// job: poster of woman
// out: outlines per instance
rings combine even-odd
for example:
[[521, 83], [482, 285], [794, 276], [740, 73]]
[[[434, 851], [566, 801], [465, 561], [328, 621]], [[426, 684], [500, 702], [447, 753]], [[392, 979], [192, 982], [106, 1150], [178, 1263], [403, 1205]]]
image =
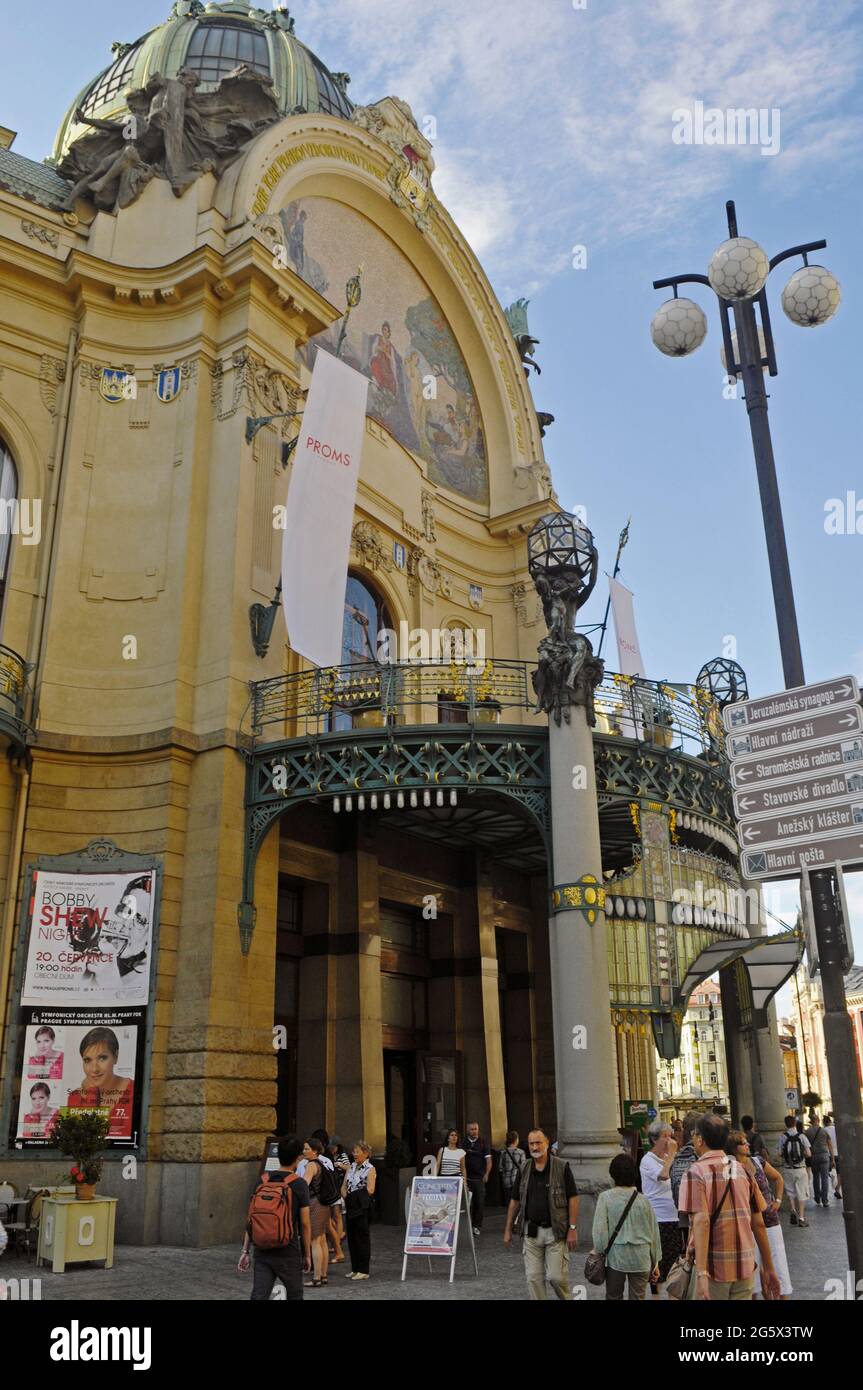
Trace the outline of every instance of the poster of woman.
[[[101, 1112], [108, 1119], [108, 1139], [114, 1141], [133, 1140], [135, 1129], [134, 1117], [139, 1040], [143, 1031], [144, 1011], [51, 1015], [58, 1020], [47, 1026], [38, 1015], [25, 1029], [24, 1061], [19, 1102], [17, 1140], [50, 1143], [51, 1125], [56, 1115], [82, 1109]], [[53, 1046], [58, 1055], [51, 1064], [54, 1072], [50, 1079], [31, 1080], [34, 1057], [43, 1057], [49, 1031], [54, 1034]]]

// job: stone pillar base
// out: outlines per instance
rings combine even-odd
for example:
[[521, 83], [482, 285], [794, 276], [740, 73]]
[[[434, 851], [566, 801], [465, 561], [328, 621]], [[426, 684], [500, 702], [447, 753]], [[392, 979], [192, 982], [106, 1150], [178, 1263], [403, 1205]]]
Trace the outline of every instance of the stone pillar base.
[[559, 1136], [558, 1156], [566, 1159], [575, 1179], [577, 1191], [580, 1198], [578, 1224], [579, 1248], [584, 1250], [592, 1247], [592, 1224], [598, 1194], [612, 1186], [609, 1170], [610, 1161], [621, 1151], [620, 1137], [615, 1131], [595, 1134], [582, 1134], [575, 1136]]

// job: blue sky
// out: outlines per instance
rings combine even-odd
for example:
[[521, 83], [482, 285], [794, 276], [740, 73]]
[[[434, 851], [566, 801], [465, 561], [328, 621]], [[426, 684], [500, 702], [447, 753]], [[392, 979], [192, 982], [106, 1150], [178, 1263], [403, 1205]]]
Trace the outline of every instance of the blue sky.
[[[824, 504], [851, 491], [863, 502], [860, 430], [861, 169], [863, 25], [853, 0], [814, 7], [808, 0], [658, 0], [585, 0], [411, 0], [300, 0], [292, 7], [299, 36], [332, 68], [352, 71], [351, 97], [360, 103], [398, 94], [437, 126], [435, 188], [477, 251], [503, 304], [526, 295], [543, 373], [534, 386], [537, 407], [557, 416], [545, 443], [562, 503], [584, 505], [608, 569], [626, 516], [634, 518], [620, 578], [634, 591], [641, 645], [650, 676], [688, 682], [731, 636], [754, 694], [782, 688], [782, 676], [745, 404], [724, 399], [718, 319], [712, 295], [700, 287], [693, 293], [708, 313], [709, 334], [700, 351], [683, 361], [661, 357], [649, 339], [649, 319], [667, 294], [652, 290], [652, 279], [685, 271], [705, 271], [713, 248], [726, 237], [724, 200], [736, 199], [740, 229], [772, 253], [823, 236], [830, 245], [818, 256], [842, 282], [843, 302], [836, 319], [815, 331], [796, 328], [782, 314], [778, 294], [797, 262], [778, 267], [768, 283], [780, 373], [767, 387], [808, 680], [863, 670], [863, 535], [827, 535]], [[47, 0], [26, 9], [0, 0], [5, 13], [0, 123], [20, 131], [15, 150], [38, 159], [47, 154], [67, 105], [87, 80], [110, 61], [110, 42], [133, 39], [167, 17], [170, 0], [87, 0], [86, 5]], [[779, 112], [780, 151], [771, 157], [755, 146], [677, 145], [672, 141], [673, 111], [699, 101], [707, 107], [751, 107]], [[863, 873], [847, 879], [863, 958]], [[598, 587], [584, 620], [600, 619], [605, 600]], [[793, 891], [774, 895], [780, 911], [793, 910]], [[587, 268], [573, 269], [572, 250], [586, 247]], [[613, 639], [604, 653], [614, 665]]]

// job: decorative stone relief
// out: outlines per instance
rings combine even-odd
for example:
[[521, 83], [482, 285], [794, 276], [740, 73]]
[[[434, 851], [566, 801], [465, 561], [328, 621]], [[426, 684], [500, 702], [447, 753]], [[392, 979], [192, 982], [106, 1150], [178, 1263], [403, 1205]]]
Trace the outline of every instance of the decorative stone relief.
[[52, 417], [56, 415], [59, 408], [60, 386], [66, 379], [66, 363], [61, 359], [57, 359], [45, 354], [40, 359], [39, 381], [40, 385], [40, 396], [42, 403]]
[[378, 138], [397, 155], [387, 175], [391, 201], [411, 215], [419, 230], [425, 232], [430, 227], [430, 215], [433, 210], [431, 180], [435, 165], [429, 141], [420, 132], [410, 106], [398, 98], [388, 97], [370, 106], [356, 108], [351, 121]]
[[437, 540], [436, 527], [436, 519], [433, 505], [434, 499], [433, 494], [423, 491], [422, 496], [423, 535], [426, 542], [435, 544]]
[[352, 548], [356, 552], [365, 568], [373, 572], [381, 568], [388, 572], [394, 571], [395, 565], [392, 550], [380, 529], [368, 521], [361, 521], [355, 524], [352, 534]]
[[553, 484], [551, 469], [547, 463], [540, 461], [535, 461], [529, 465], [516, 465], [513, 471], [516, 487], [520, 490], [531, 492], [530, 500], [558, 500]]
[[31, 239], [39, 241], [56, 249], [59, 245], [59, 231], [32, 222], [22, 218], [21, 225], [22, 229]]
[[[515, 607], [517, 619], [521, 626], [528, 628], [535, 626], [540, 620], [542, 616], [542, 604], [532, 585], [525, 583], [519, 583], [512, 586], [510, 592]], [[530, 607], [531, 603], [533, 607], [533, 616], [530, 615]]]

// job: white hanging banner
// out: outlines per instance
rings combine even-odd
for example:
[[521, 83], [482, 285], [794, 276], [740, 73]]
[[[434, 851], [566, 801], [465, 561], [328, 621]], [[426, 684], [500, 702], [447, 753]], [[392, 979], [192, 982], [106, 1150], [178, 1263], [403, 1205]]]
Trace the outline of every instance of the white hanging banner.
[[621, 674], [644, 677], [645, 673], [635, 622], [633, 604], [633, 594], [614, 578], [609, 577], [609, 583], [618, 650], [618, 667]]
[[294, 455], [287, 508], [282, 567], [283, 605], [291, 648], [319, 667], [337, 666], [341, 661], [345, 594], [355, 502], [364, 436], [369, 379], [322, 349], [317, 354], [297, 448]]

